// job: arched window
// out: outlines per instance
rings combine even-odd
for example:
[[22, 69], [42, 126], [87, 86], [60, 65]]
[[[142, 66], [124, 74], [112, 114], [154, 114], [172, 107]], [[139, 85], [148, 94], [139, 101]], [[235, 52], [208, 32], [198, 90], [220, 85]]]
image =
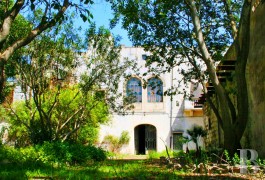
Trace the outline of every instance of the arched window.
[[130, 79], [129, 79], [127, 83], [127, 87], [126, 92], [127, 90], [127, 96], [131, 96], [135, 99], [132, 101], [137, 102], [142, 102], [142, 85], [140, 80], [136, 78], [132, 78]]
[[160, 79], [156, 78], [150, 78], [148, 81], [147, 92], [148, 98], [148, 102], [163, 102], [163, 83]]

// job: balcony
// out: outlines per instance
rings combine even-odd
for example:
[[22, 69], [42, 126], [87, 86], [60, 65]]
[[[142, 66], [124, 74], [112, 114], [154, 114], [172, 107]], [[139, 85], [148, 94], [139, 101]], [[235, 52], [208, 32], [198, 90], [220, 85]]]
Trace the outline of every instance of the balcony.
[[200, 103], [199, 99], [196, 99], [192, 101], [188, 100], [185, 100], [184, 103], [184, 116], [193, 117], [198, 117], [203, 116], [203, 109], [202, 111], [203, 104]]

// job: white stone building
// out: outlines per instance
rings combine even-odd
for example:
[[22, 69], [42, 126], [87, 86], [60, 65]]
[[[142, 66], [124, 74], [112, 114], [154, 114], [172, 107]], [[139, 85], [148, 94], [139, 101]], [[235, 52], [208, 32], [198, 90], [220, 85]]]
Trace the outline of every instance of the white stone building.
[[[170, 96], [163, 96], [163, 92], [172, 86], [176, 85], [181, 78], [181, 76], [175, 67], [170, 73], [162, 74], [157, 78], [151, 75], [152, 74], [142, 77], [134, 75], [128, 80], [123, 79], [120, 83], [119, 90], [125, 97], [128, 93], [132, 93], [135, 95], [136, 99], [133, 112], [123, 116], [124, 115], [113, 114], [111, 121], [108, 125], [102, 125], [100, 132], [100, 140], [102, 141], [106, 135], [120, 136], [123, 131], [129, 131], [130, 139], [129, 145], [123, 147], [121, 152], [127, 154], [147, 154], [149, 150], [155, 150], [159, 152], [165, 150], [165, 145], [175, 150], [186, 149], [186, 144], [181, 145], [179, 139], [182, 135], [186, 136], [186, 130], [192, 127], [194, 124], [203, 126], [203, 115], [202, 108], [195, 106], [194, 102], [183, 99], [183, 95], [174, 95], [171, 100]], [[140, 75], [148, 71], [145, 65], [146, 52], [144, 52], [143, 48], [135, 47], [123, 47], [121, 51], [121, 59], [126, 58], [135, 59], [140, 70]], [[157, 85], [155, 88], [147, 85], [146, 89], [143, 86], [143, 78], [148, 83]], [[199, 98], [202, 90], [198, 89], [194, 93], [194, 99]], [[195, 145], [193, 142], [188, 143], [189, 149], [194, 149]], [[188, 88], [183, 86], [186, 90], [190, 91], [192, 86], [188, 85]], [[201, 141], [199, 145], [204, 145]]]

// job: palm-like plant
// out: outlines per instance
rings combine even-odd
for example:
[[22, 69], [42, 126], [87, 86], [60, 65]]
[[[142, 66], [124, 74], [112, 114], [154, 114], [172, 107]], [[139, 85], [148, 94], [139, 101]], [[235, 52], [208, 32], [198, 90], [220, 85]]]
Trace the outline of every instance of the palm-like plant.
[[205, 137], [207, 135], [207, 131], [203, 129], [203, 127], [197, 125], [193, 125], [191, 129], [187, 130], [187, 134], [190, 136], [190, 140], [194, 142], [196, 146], [196, 152], [199, 152], [199, 146], [198, 142], [200, 137]]

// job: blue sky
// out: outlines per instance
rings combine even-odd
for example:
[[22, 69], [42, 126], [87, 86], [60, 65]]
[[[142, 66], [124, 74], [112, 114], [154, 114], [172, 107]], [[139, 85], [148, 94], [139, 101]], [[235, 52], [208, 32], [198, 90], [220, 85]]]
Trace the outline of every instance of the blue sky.
[[[110, 4], [106, 2], [103, 0], [96, 0], [94, 4], [92, 6], [91, 11], [93, 15], [92, 23], [93, 21], [96, 23], [97, 27], [103, 26], [107, 28], [109, 28], [109, 19], [111, 19], [113, 17], [111, 8]], [[118, 24], [115, 28], [110, 31], [115, 35], [118, 35], [122, 37], [120, 43], [127, 46], [132, 46], [132, 42], [129, 39], [127, 33], [127, 31], [121, 28], [121, 24]]]

